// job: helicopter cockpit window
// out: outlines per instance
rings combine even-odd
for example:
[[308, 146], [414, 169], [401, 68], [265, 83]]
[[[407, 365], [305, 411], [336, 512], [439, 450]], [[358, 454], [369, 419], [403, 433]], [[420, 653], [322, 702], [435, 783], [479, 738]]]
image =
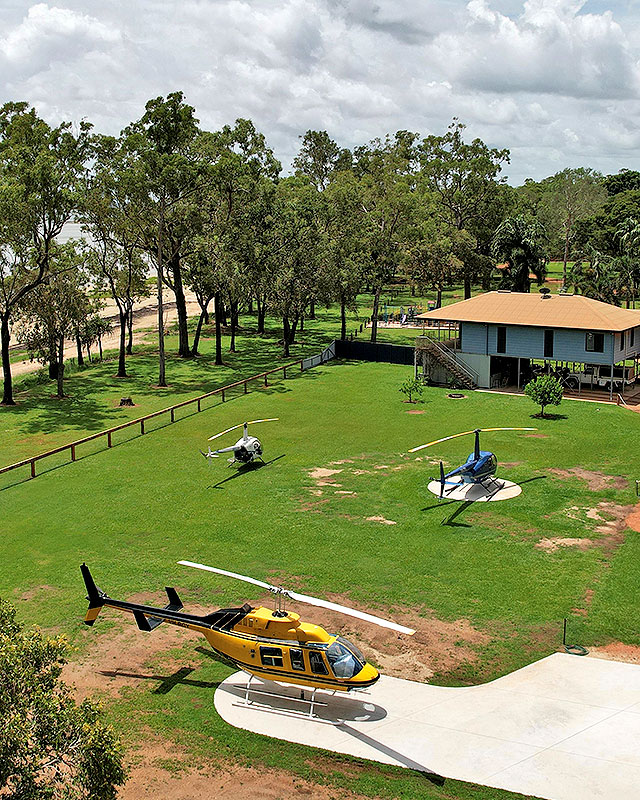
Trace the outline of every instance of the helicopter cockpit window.
[[332, 669], [337, 678], [351, 678], [359, 672], [364, 665], [357, 658], [345, 645], [336, 640], [327, 649], [327, 656]]
[[320, 652], [311, 650], [309, 653], [309, 658], [311, 669], [314, 674], [324, 675], [328, 675], [328, 670]]
[[359, 648], [354, 644], [350, 641], [339, 635], [336, 640], [345, 646], [361, 661], [364, 666], [366, 660], [363, 654]]
[[283, 667], [283, 657], [281, 648], [269, 647], [262, 647], [261, 645], [260, 650], [262, 665], [276, 667]]
[[299, 649], [290, 648], [289, 652], [290, 656], [292, 669], [299, 671], [305, 671], [304, 656], [303, 651]]

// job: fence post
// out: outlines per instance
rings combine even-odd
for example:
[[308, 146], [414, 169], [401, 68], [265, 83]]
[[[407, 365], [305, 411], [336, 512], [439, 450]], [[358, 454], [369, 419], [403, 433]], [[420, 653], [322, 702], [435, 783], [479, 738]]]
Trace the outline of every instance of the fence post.
[[31, 478], [35, 478], [36, 477], [35, 464], [35, 459], [34, 459], [30, 461], [31, 473]]
[[244, 394], [247, 394], [248, 390], [247, 382], [245, 379], [244, 384]]
[[302, 359], [300, 362], [300, 370], [303, 371], [304, 369], [304, 362]]
[[141, 434], [143, 434], [145, 433], [144, 424], [144, 419], [141, 419]]
[[109, 448], [112, 447], [112, 432], [110, 431], [109, 430], [107, 434], [108, 446]]
[[172, 424], [174, 421], [174, 408], [172, 407], [170, 411], [170, 417]]
[[287, 375], [286, 374], [286, 366], [284, 366], [283, 369], [283, 379], [286, 379]]
[[221, 394], [222, 398], [222, 402], [225, 402], [225, 393], [224, 389], [222, 389]]
[[264, 385], [265, 387], [268, 386], [268, 382], [267, 375], [265, 372], [264, 377]]
[[200, 398], [198, 398], [197, 403], [197, 409], [199, 413], [201, 410], [201, 402]]
[[71, 454], [71, 460], [74, 461], [76, 460], [76, 449], [75, 444], [73, 444], [70, 446]]

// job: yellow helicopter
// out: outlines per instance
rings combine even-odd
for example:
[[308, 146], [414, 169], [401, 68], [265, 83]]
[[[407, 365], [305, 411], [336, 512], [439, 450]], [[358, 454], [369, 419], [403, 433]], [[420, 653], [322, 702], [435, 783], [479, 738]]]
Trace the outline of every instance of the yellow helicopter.
[[250, 676], [247, 686], [247, 698], [252, 677], [312, 688], [333, 691], [349, 691], [363, 689], [375, 683], [379, 677], [377, 669], [368, 663], [358, 648], [343, 637], [327, 633], [321, 626], [301, 621], [299, 614], [285, 611], [286, 598], [340, 612], [411, 636], [416, 631], [373, 615], [317, 598], [284, 589], [250, 577], [189, 561], [180, 561], [179, 564], [242, 580], [266, 589], [275, 595], [274, 609], [262, 607], [252, 608], [248, 603], [240, 607], [220, 609], [202, 616], [182, 612], [183, 605], [174, 588], [166, 587], [169, 604], [161, 608], [113, 599], [97, 587], [86, 564], [81, 565], [89, 606], [84, 622], [92, 626], [103, 606], [119, 609], [133, 614], [140, 630], [150, 632], [163, 622], [190, 629], [202, 634], [215, 652], [231, 661]]

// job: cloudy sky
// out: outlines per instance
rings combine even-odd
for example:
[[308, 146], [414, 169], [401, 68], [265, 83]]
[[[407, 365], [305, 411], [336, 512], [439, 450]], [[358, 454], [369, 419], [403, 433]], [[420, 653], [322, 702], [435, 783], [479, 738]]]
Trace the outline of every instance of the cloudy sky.
[[568, 166], [590, 166], [606, 173], [625, 167], [640, 169], [640, 0], [381, 0], [110, 0], [99, 3], [74, 0], [32, 3], [21, 0], [3, 0], [0, 9], [0, 100], [28, 100], [49, 121], [89, 119], [100, 132], [116, 133], [130, 121], [142, 116], [145, 100], [181, 88], [204, 126], [213, 129], [240, 117], [250, 117], [287, 167], [299, 146], [298, 136], [309, 128], [326, 130], [343, 146], [349, 147], [400, 129], [441, 134], [455, 115], [467, 125], [469, 136], [478, 136], [492, 146], [510, 148], [509, 182], [516, 184], [528, 177], [541, 178]]

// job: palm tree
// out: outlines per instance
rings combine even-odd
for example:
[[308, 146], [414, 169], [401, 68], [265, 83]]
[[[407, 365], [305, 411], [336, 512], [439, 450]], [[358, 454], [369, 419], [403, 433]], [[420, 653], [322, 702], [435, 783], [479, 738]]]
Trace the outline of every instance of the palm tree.
[[619, 305], [619, 294], [621, 287], [621, 280], [617, 262], [615, 258], [609, 255], [601, 253], [591, 246], [589, 247], [568, 270], [568, 283], [573, 285], [576, 293], [604, 302]]
[[491, 246], [493, 255], [496, 259], [506, 261], [506, 266], [503, 272], [501, 287], [518, 292], [529, 292], [531, 285], [530, 274], [534, 275], [538, 284], [543, 283], [546, 276], [545, 230], [537, 220], [528, 221], [523, 215], [518, 216], [506, 218], [495, 231]]

